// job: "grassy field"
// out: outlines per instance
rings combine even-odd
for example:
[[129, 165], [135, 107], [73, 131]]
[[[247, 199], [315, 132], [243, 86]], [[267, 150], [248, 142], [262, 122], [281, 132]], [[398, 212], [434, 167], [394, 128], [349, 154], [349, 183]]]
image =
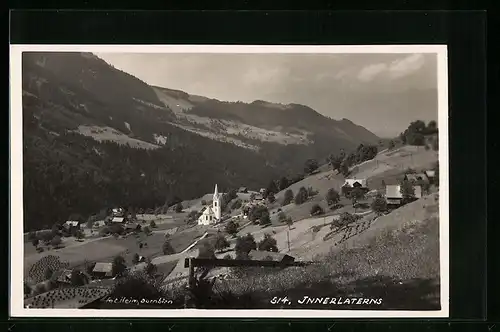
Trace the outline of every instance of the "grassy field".
[[[240, 308], [280, 308], [269, 304], [270, 299], [275, 296], [286, 296], [294, 302], [290, 307], [298, 307], [296, 300], [302, 299], [305, 295], [312, 297], [333, 297], [382, 298], [382, 304], [369, 306], [343, 305], [309, 305], [310, 309], [355, 309], [432, 310], [439, 309], [439, 224], [437, 204], [432, 197], [422, 207], [421, 219], [403, 217], [403, 213], [409, 215], [416, 206], [391, 216], [394, 212], [384, 217], [386, 221], [382, 220], [381, 227], [362, 236], [355, 237], [358, 242], [347, 244], [322, 256], [320, 264], [302, 268], [290, 268], [274, 271], [257, 271], [237, 280], [218, 281], [216, 293], [221, 294], [220, 302], [214, 305], [223, 306], [225, 302], [222, 298]], [[387, 228], [387, 220], [393, 218], [394, 226]], [[363, 241], [365, 245], [359, 246], [354, 244]]]

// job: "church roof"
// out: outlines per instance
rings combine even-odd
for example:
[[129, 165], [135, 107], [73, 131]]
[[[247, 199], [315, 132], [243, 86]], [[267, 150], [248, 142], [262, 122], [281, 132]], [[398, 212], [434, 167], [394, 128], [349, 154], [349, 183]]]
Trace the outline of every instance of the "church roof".
[[206, 208], [203, 212], [203, 213], [201, 214], [206, 215], [214, 214], [214, 212], [212, 208], [210, 207], [206, 207]]

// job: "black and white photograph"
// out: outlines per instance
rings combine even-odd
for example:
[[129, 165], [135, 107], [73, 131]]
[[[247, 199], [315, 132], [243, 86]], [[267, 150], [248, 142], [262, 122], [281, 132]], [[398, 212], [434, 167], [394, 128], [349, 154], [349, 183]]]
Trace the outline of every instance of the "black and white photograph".
[[364, 46], [72, 45], [11, 45], [10, 82], [10, 287], [11, 315], [22, 317], [394, 317], [449, 317], [448, 131], [447, 46], [435, 45]]

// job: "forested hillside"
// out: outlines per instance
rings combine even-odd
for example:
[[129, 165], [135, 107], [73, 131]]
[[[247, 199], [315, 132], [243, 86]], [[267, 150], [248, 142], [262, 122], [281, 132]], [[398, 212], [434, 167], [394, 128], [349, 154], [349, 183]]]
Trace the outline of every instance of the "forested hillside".
[[[116, 206], [143, 208], [155, 208], [177, 198], [188, 199], [198, 197], [212, 190], [215, 182], [223, 190], [243, 186], [256, 189], [267, 185], [271, 179], [303, 172], [304, 161], [309, 158], [325, 159], [329, 154], [354, 149], [362, 142], [375, 142], [378, 138], [367, 130], [346, 120], [338, 121], [326, 118], [306, 106], [294, 105], [285, 111], [272, 113], [264, 101], [237, 106], [207, 99], [199, 98], [188, 111], [208, 119], [220, 119], [227, 121], [222, 126], [250, 126], [267, 134], [266, 130], [284, 131], [303, 130], [308, 140], [305, 144], [284, 144], [243, 133], [223, 132], [228, 137], [235, 137], [256, 146], [257, 150], [245, 148], [185, 129], [185, 125], [170, 105], [159, 99], [155, 89], [138, 79], [114, 68], [92, 54], [84, 53], [23, 53], [23, 91], [24, 179], [25, 230], [37, 229], [64, 221], [74, 212], [87, 217], [105, 208]], [[177, 92], [180, 98], [186, 98], [183, 92]]]

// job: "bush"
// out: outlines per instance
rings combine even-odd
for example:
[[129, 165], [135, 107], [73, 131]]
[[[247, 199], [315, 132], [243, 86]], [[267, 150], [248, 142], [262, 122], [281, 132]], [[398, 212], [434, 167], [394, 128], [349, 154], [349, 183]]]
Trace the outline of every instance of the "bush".
[[377, 195], [372, 202], [371, 207], [374, 212], [379, 215], [380, 215], [387, 211], [387, 204], [385, 198], [380, 195]]
[[304, 168], [304, 172], [307, 174], [311, 174], [312, 173], [316, 170], [318, 169], [318, 162], [314, 159], [308, 159], [305, 164]]
[[262, 251], [277, 252], [278, 252], [277, 241], [269, 234], [265, 234], [263, 239], [258, 243], [258, 250]]
[[281, 211], [282, 212], [279, 212], [278, 216], [278, 220], [281, 222], [285, 222], [287, 218], [286, 214], [285, 213]]
[[235, 250], [237, 257], [242, 258], [248, 258], [248, 254], [251, 250], [255, 250], [257, 247], [257, 245], [254, 238], [252, 234], [248, 233], [248, 234], [242, 237], [238, 237], [236, 240]]
[[175, 253], [175, 251], [172, 246], [169, 240], [165, 241], [162, 247], [163, 254], [168, 255], [176, 254]]
[[259, 220], [259, 224], [262, 226], [270, 225], [271, 223], [270, 217], [268, 212], [262, 215]]
[[126, 268], [125, 259], [121, 256], [119, 255], [114, 258], [112, 264], [112, 272], [113, 276], [121, 276], [125, 273], [127, 266]]
[[319, 204], [316, 204], [312, 206], [311, 211], [311, 215], [315, 216], [318, 215], [324, 214], [324, 210], [323, 209]]
[[221, 251], [229, 247], [230, 245], [225, 236], [221, 234], [218, 234], [216, 239], [214, 247], [215, 247], [215, 250]]
[[139, 255], [136, 252], [133, 256], [132, 261], [133, 264], [138, 264], [140, 259]]
[[328, 206], [331, 206], [338, 203], [340, 200], [340, 196], [338, 192], [333, 188], [329, 189], [325, 197], [325, 198], [327, 202]]
[[273, 194], [272, 192], [268, 194], [267, 199], [269, 203], [274, 203], [276, 201], [274, 193]]
[[142, 228], [142, 231], [145, 233], [143, 234], [150, 235], [152, 233], [151, 229], [147, 226], [146, 226]]
[[146, 265], [145, 270], [146, 274], [151, 277], [154, 277], [157, 272], [157, 266], [153, 264], [150, 262], [149, 261]]
[[200, 249], [199, 250], [198, 258], [211, 259], [216, 259], [215, 252], [215, 248], [211, 241], [204, 241]]
[[226, 224], [225, 231], [230, 235], [235, 235], [238, 231], [238, 226], [235, 222], [231, 220]]
[[253, 207], [252, 207], [249, 212], [248, 215], [248, 219], [253, 222], [260, 219], [265, 215], [269, 216], [269, 213], [268, 208], [262, 205], [257, 205]]
[[305, 187], [301, 187], [296, 195], [294, 200], [296, 205], [298, 205], [302, 204], [307, 201], [308, 197], [308, 193]]
[[51, 244], [52, 246], [57, 248], [58, 247], [62, 244], [62, 241], [59, 235], [55, 235], [51, 241]]
[[282, 205], [284, 206], [290, 204], [292, 202], [293, 198], [293, 191], [290, 189], [289, 189], [285, 191]]
[[153, 219], [150, 223], [150, 227], [152, 228], [156, 228], [157, 226], [154, 220]]
[[175, 207], [175, 211], [176, 213], [180, 213], [184, 210], [183, 209], [182, 203], [178, 203]]

